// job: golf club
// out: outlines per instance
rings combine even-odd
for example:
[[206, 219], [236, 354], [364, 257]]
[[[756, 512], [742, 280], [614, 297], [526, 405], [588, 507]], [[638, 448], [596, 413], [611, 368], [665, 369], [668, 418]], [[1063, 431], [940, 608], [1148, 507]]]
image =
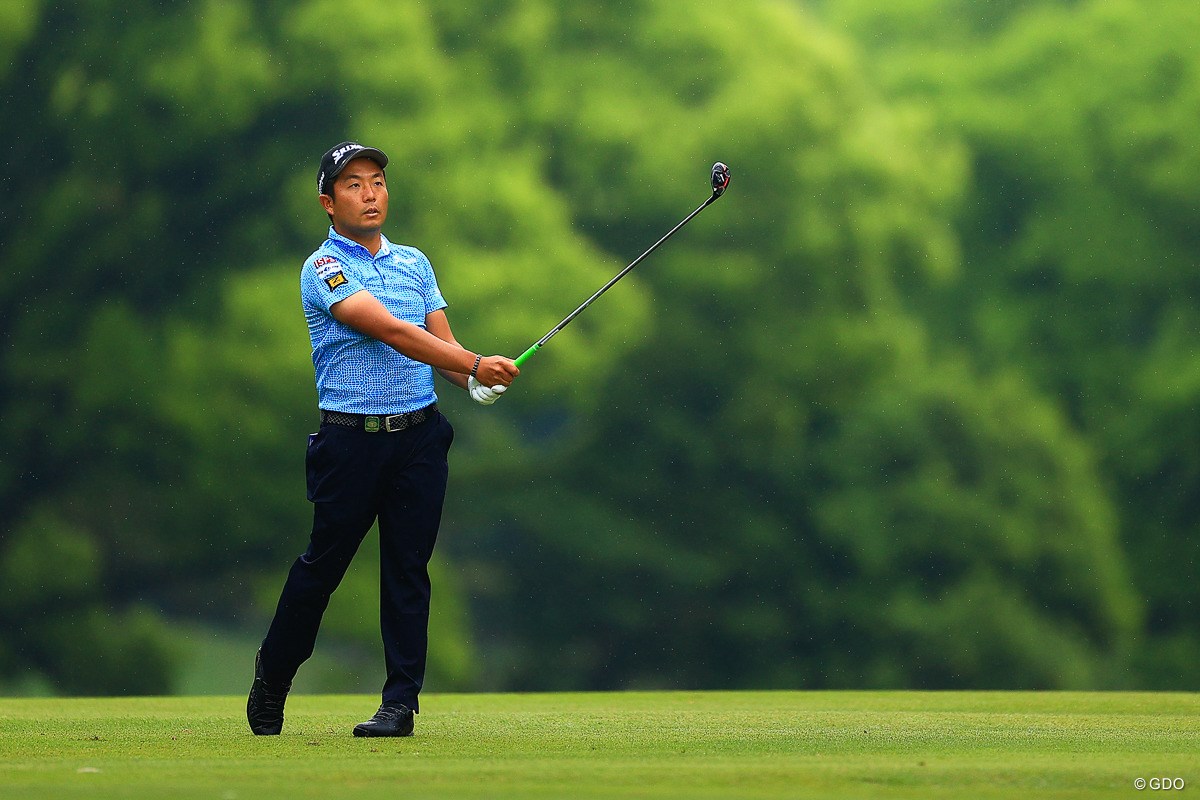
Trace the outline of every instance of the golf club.
[[627, 274], [651, 253], [693, 218], [723, 194], [730, 181], [730, 171], [727, 165], [717, 161], [712, 167], [711, 178], [712, 194], [698, 207], [649, 248], [639, 256], [583, 303], [513, 361], [518, 368], [585, 309]]

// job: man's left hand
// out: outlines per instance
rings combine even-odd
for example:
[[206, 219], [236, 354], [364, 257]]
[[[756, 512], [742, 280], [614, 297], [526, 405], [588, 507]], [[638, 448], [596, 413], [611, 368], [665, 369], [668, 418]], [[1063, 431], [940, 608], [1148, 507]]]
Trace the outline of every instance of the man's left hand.
[[490, 387], [486, 386], [481, 383], [474, 377], [468, 377], [468, 391], [473, 400], [482, 405], [490, 405], [494, 403], [507, 388], [502, 385], [498, 385]]

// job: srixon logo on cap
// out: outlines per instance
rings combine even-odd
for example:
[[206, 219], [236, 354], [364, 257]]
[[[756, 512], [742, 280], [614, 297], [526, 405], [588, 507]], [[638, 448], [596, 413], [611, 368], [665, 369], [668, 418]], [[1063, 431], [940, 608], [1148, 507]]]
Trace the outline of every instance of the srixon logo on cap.
[[348, 153], [362, 148], [361, 144], [354, 143], [350, 143], [345, 146], [334, 151], [332, 155], [333, 162], [337, 164], [344, 155]]

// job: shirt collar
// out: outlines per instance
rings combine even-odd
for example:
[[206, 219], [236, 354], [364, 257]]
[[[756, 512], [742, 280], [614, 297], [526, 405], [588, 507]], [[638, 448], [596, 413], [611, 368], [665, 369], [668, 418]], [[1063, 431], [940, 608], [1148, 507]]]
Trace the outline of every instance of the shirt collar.
[[[357, 248], [365, 253], [367, 257], [371, 257], [369, 251], [362, 245], [337, 233], [333, 226], [329, 227], [329, 239], [337, 243], [346, 248]], [[377, 258], [384, 256], [389, 255], [391, 251], [391, 243], [386, 237], [381, 234], [381, 247], [374, 257]]]

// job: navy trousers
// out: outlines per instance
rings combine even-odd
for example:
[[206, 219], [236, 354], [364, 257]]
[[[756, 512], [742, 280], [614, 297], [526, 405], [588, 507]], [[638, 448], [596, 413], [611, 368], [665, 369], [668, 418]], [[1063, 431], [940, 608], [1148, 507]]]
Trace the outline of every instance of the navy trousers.
[[364, 537], [378, 518], [380, 549], [380, 620], [387, 674], [382, 693], [383, 703], [402, 704], [416, 711], [425, 671], [431, 587], [427, 568], [439, 529], [448, 476], [447, 455], [455, 434], [449, 422], [439, 413], [421, 424], [401, 432], [370, 432], [327, 424], [309, 438], [306, 460], [308, 497], [314, 506], [314, 520], [308, 550], [295, 561], [284, 585], [271, 626], [262, 645], [261, 662], [265, 679], [273, 683], [290, 682], [301, 664], [312, 655], [322, 616]]

